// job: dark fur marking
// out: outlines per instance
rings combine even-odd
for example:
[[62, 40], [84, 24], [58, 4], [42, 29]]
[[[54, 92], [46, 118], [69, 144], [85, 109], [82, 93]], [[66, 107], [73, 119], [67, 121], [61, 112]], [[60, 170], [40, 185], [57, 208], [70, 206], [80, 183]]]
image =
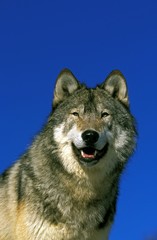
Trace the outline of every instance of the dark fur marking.
[[92, 89], [88, 89], [88, 99], [87, 100], [84, 104], [84, 112], [86, 113], [90, 113], [94, 110], [92, 109], [96, 110], [96, 107], [94, 103], [94, 97], [93, 90]]
[[[52, 207], [52, 203], [51, 202], [47, 202], [46, 199], [44, 199], [43, 204], [43, 210], [44, 210], [42, 214], [43, 214], [43, 216], [47, 222], [48, 221], [50, 224], [54, 223], [52, 224], [56, 225], [60, 222], [64, 222], [62, 218], [63, 218], [63, 216], [61, 212], [58, 208], [59, 207], [54, 206], [56, 207]], [[56, 204], [57, 206], [57, 203]]]
[[108, 225], [108, 223], [113, 221], [115, 212], [115, 207], [116, 209], [115, 204], [111, 207], [109, 207], [104, 216], [103, 221], [99, 223], [98, 228], [99, 229], [101, 229]]
[[17, 187], [16, 192], [17, 190], [17, 200], [19, 204], [22, 198], [23, 193], [22, 182], [22, 166], [20, 166], [19, 169], [19, 171], [17, 179], [18, 180]]
[[31, 165], [29, 165], [29, 155], [27, 152], [22, 158], [22, 164], [19, 165], [19, 169], [17, 177], [17, 181], [18, 181], [16, 190], [17, 192], [17, 200], [19, 204], [22, 200], [24, 195], [25, 195], [26, 183], [25, 178], [26, 180], [26, 175], [31, 178], [32, 180], [34, 175], [33, 172]]
[[0, 175], [0, 180], [4, 181], [8, 179], [9, 174], [9, 170], [10, 169], [6, 170]]

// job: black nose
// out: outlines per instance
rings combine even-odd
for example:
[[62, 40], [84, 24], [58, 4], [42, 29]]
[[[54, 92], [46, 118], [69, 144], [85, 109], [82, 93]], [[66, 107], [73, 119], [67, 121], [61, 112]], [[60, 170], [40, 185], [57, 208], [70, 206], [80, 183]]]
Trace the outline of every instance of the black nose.
[[99, 137], [99, 135], [96, 131], [92, 130], [87, 130], [82, 133], [82, 138], [86, 144], [94, 144], [96, 141], [97, 143], [97, 141]]

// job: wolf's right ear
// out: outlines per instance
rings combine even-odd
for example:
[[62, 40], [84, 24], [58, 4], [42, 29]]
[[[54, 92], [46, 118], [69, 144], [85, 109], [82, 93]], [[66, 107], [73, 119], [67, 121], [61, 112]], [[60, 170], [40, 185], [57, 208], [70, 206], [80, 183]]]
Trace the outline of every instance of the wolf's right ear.
[[122, 73], [118, 70], [115, 70], [111, 72], [103, 84], [100, 85], [100, 87], [107, 91], [110, 95], [121, 102], [127, 107], [129, 107], [129, 103], [127, 87], [126, 81]]
[[53, 107], [55, 108], [60, 102], [64, 101], [65, 97], [66, 98], [76, 91], [80, 86], [79, 82], [77, 80], [70, 70], [69, 69], [66, 69], [62, 70], [57, 79], [54, 94]]

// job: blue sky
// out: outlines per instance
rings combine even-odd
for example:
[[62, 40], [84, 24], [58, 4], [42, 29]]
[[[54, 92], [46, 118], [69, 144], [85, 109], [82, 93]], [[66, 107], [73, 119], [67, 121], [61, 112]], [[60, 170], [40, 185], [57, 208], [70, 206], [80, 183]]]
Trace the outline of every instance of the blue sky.
[[27, 149], [36, 133], [40, 130], [50, 111], [55, 80], [61, 69], [68, 66], [78, 79], [85, 82], [92, 87], [102, 82], [108, 73], [114, 69], [120, 69], [127, 79], [132, 113], [136, 116], [139, 134], [137, 150], [131, 159], [121, 179], [120, 190], [117, 212], [110, 240], [144, 240], [148, 237], [157, 233], [157, 158], [156, 154], [157, 144], [157, 111], [156, 107], [157, 101], [157, 82], [156, 78], [157, 64], [157, 4], [156, 0], [142, 1], [106, 0], [89, 1], [81, 0], [77, 1], [71, 0], [51, 1], [29, 0], [25, 1], [19, 0], [0, 0], [0, 108], [1, 112], [0, 123], [0, 168], [1, 172], [9, 166]]

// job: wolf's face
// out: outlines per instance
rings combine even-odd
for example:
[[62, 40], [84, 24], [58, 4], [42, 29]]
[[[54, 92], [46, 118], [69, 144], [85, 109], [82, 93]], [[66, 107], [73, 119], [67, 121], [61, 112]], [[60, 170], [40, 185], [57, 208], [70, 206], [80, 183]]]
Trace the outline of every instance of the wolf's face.
[[111, 127], [112, 117], [109, 108], [105, 108], [105, 106], [101, 103], [101, 99], [98, 93], [103, 95], [105, 93], [101, 93], [97, 90], [90, 90], [84, 89], [79, 91], [79, 92], [75, 94], [75, 99], [72, 99], [73, 106], [70, 107], [67, 112], [66, 128], [64, 129], [66, 136], [68, 142], [71, 143], [73, 150], [80, 161], [81, 164], [88, 166], [93, 166], [107, 153], [109, 141], [111, 137], [111, 133], [110, 129]]
[[121, 73], [116, 71], [111, 74], [103, 84], [93, 89], [89, 89], [84, 86], [81, 86], [74, 76], [68, 70], [64, 70], [60, 75], [57, 81], [54, 97], [54, 109], [53, 118], [55, 119], [54, 136], [55, 140], [62, 150], [62, 155], [68, 159], [69, 155], [73, 155], [75, 159], [77, 159], [80, 164], [86, 167], [96, 166], [100, 161], [104, 161], [105, 157], [112, 153], [119, 161], [126, 161], [126, 160], [132, 152], [135, 144], [134, 140], [135, 136], [135, 130], [132, 116], [130, 115], [128, 107], [128, 99], [126, 83], [124, 78]]

